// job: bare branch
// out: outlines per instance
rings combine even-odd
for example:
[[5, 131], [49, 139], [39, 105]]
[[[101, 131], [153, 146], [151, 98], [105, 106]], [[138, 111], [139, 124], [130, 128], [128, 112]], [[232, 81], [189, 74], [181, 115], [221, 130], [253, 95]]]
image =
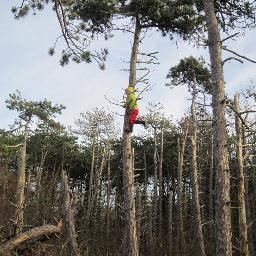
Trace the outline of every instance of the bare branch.
[[245, 56], [239, 54], [234, 51], [227, 48], [228, 47], [223, 46], [222, 49], [231, 53], [241, 58], [253, 63], [256, 63], [256, 61], [253, 60], [248, 58]]
[[237, 58], [233, 57], [228, 57], [230, 58], [227, 58], [222, 61], [222, 65], [226, 64], [224, 63], [231, 60], [235, 60], [243, 64], [244, 62], [241, 60]]
[[225, 38], [221, 41], [222, 43], [227, 40], [232, 38], [240, 34], [238, 31], [237, 33], [236, 33]]
[[108, 99], [106, 95], [104, 95], [105, 99], [110, 103], [114, 105], [115, 105], [123, 107], [123, 104], [117, 103], [114, 102]]
[[10, 148], [17, 148], [24, 145], [22, 144], [24, 143], [18, 143], [20, 144], [12, 145], [8, 145], [5, 147]]

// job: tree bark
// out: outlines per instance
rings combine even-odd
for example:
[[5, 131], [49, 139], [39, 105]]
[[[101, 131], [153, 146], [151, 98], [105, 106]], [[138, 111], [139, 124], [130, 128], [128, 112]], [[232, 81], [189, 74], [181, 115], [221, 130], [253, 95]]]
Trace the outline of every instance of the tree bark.
[[63, 169], [62, 171], [62, 183], [63, 203], [63, 210], [65, 222], [66, 229], [69, 237], [69, 241], [71, 249], [72, 255], [77, 256], [81, 255], [80, 254], [77, 242], [75, 228], [74, 219], [74, 215], [72, 207], [70, 200], [70, 190], [68, 185], [68, 181], [66, 173]]
[[214, 0], [205, 0], [204, 3], [205, 17], [208, 30], [208, 41], [211, 64], [212, 84], [212, 96], [213, 118], [213, 126], [214, 132], [213, 136], [214, 140], [214, 158], [216, 161], [216, 197], [215, 201], [216, 205], [215, 223], [216, 231], [215, 233], [216, 237], [216, 256], [228, 256], [232, 255], [232, 243], [231, 239], [232, 235], [231, 228], [231, 214], [230, 191], [230, 175], [227, 144], [227, 142], [225, 108], [225, 89], [221, 51], [221, 40], [214, 8]]
[[154, 127], [154, 152], [153, 156], [154, 170], [154, 176], [153, 195], [153, 207], [152, 214], [153, 212], [152, 225], [153, 238], [154, 240], [157, 236], [157, 225], [158, 207], [157, 201], [158, 197], [158, 175], [157, 156], [157, 136], [156, 127]]
[[33, 241], [37, 241], [39, 239], [43, 237], [48, 237], [54, 234], [59, 234], [62, 228], [62, 224], [61, 222], [56, 226], [50, 225], [46, 225], [35, 228], [23, 233], [21, 233], [15, 237], [5, 242], [0, 245], [0, 255], [10, 255], [11, 252], [21, 246], [25, 243]]
[[173, 194], [170, 190], [169, 194], [169, 198], [168, 203], [169, 201], [168, 208], [168, 252], [169, 254], [167, 255], [172, 256], [173, 254], [173, 226], [172, 222], [173, 214]]
[[195, 216], [195, 225], [196, 241], [195, 239], [196, 245], [196, 251], [198, 256], [205, 256], [204, 243], [204, 241], [202, 229], [202, 225], [200, 208], [199, 189], [198, 179], [197, 160], [197, 135], [196, 114], [196, 105], [195, 107], [196, 101], [195, 103], [196, 95], [196, 86], [194, 82], [193, 84], [192, 95], [191, 116], [191, 154], [192, 154], [191, 158], [192, 180], [193, 199]]
[[95, 143], [96, 138], [94, 135], [92, 143], [92, 152], [91, 165], [90, 176], [88, 192], [87, 208], [86, 219], [86, 224], [87, 228], [89, 226], [89, 222], [91, 213], [92, 202], [93, 184], [94, 169], [95, 163], [95, 149], [96, 141]]
[[111, 187], [111, 174], [110, 170], [111, 172], [111, 167], [110, 163], [111, 159], [111, 150], [109, 149], [108, 155], [108, 159], [107, 176], [107, 197], [106, 216], [107, 232], [108, 236], [110, 233], [110, 203]]
[[141, 195], [140, 186], [137, 186], [136, 189], [136, 221], [137, 225], [136, 226], [137, 232], [138, 248], [140, 248], [140, 244], [141, 230], [141, 220], [142, 216], [141, 201]]
[[25, 206], [25, 182], [26, 156], [26, 152], [28, 133], [28, 123], [26, 123], [24, 130], [24, 135], [23, 144], [19, 151], [18, 170], [17, 184], [16, 201], [15, 222], [16, 220], [16, 234], [21, 233], [23, 229], [24, 210]]
[[213, 198], [214, 194], [213, 192], [214, 172], [214, 165], [213, 146], [213, 139], [211, 136], [211, 140], [209, 154], [209, 160], [210, 164], [209, 171], [209, 182], [208, 187], [209, 185], [208, 200], [208, 220], [209, 222], [207, 230], [209, 239], [208, 240], [208, 251], [209, 249], [211, 254], [215, 254], [215, 250], [214, 231], [214, 217]]
[[[129, 114], [127, 108], [124, 117], [123, 140], [123, 167], [124, 205], [126, 225], [127, 243], [125, 247], [124, 255], [129, 256], [139, 256], [138, 245], [136, 229], [135, 204], [134, 185], [134, 175], [132, 165], [132, 158], [131, 137], [131, 133], [127, 131], [129, 126]], [[129, 86], [135, 86], [136, 80], [136, 69], [138, 49], [140, 41], [140, 34], [141, 30], [138, 17], [136, 19], [136, 24], [134, 36], [134, 40], [132, 50], [130, 62], [130, 67]]]
[[163, 240], [162, 235], [163, 237], [162, 226], [162, 221], [163, 215], [162, 211], [163, 205], [163, 153], [164, 135], [164, 125], [163, 123], [161, 127], [160, 138], [160, 149], [159, 166], [159, 235]]
[[177, 194], [177, 221], [178, 239], [178, 243], [177, 243], [180, 254], [180, 255], [184, 255], [185, 253], [185, 238], [183, 224], [183, 211], [182, 192], [182, 180], [183, 172], [184, 154], [185, 146], [187, 137], [188, 127], [186, 124], [184, 135], [183, 133], [181, 140], [179, 137], [178, 140], [178, 175]]
[[[235, 118], [236, 134], [237, 156], [237, 164], [238, 170], [237, 168], [238, 182], [238, 205], [239, 221], [240, 243], [240, 247], [241, 255], [244, 256], [248, 256], [249, 254], [248, 242], [247, 225], [246, 215], [245, 194], [245, 184], [244, 173], [243, 154], [243, 150], [242, 145], [243, 147], [242, 134], [242, 124], [240, 119], [238, 115], [236, 115]], [[240, 99], [239, 94], [236, 94], [234, 99], [236, 112], [240, 114]]]

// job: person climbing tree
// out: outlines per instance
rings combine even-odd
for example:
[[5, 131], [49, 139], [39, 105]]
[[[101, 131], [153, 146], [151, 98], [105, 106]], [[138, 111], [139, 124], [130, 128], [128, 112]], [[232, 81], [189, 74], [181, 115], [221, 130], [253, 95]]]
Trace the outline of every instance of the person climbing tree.
[[133, 132], [133, 125], [136, 124], [143, 124], [146, 129], [148, 125], [146, 121], [144, 120], [137, 119], [138, 113], [139, 115], [138, 102], [139, 98], [135, 95], [135, 87], [131, 86], [130, 86], [125, 90], [125, 94], [127, 95], [126, 103], [125, 106], [129, 114], [129, 125], [128, 132]]

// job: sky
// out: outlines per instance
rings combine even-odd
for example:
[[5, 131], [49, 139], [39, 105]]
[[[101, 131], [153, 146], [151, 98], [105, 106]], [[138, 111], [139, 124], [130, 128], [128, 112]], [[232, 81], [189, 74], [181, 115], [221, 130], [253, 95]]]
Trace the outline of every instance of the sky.
[[[128, 73], [121, 70], [128, 67], [123, 60], [129, 61], [132, 41], [132, 35], [119, 32], [109, 41], [100, 40], [94, 43], [95, 48], [108, 47], [109, 53], [105, 71], [99, 70], [96, 63], [88, 64], [79, 64], [71, 63], [65, 67], [59, 66], [59, 54], [52, 57], [48, 55], [48, 50], [55, 42], [56, 38], [60, 35], [60, 30], [54, 13], [49, 7], [36, 15], [29, 14], [25, 19], [15, 20], [10, 10], [12, 6], [20, 1], [0, 1], [0, 31], [1, 35], [0, 46], [0, 112], [1, 128], [7, 128], [13, 121], [17, 113], [8, 110], [4, 104], [9, 94], [19, 90], [24, 98], [32, 100], [48, 99], [55, 103], [62, 104], [67, 107], [58, 120], [68, 127], [74, 125], [74, 119], [78, 118], [80, 113], [98, 107], [104, 107], [116, 113], [118, 122], [122, 122], [123, 109], [118, 106], [111, 104], [106, 100], [105, 96], [113, 101], [118, 102], [122, 101], [124, 90], [128, 84]], [[159, 51], [158, 58], [160, 65], [154, 66], [149, 77], [152, 90], [143, 94], [143, 98], [140, 102], [141, 114], [146, 114], [146, 107], [149, 102], [159, 102], [163, 104], [167, 116], [171, 116], [174, 121], [182, 117], [189, 105], [189, 96], [186, 88], [179, 87], [171, 90], [165, 86], [167, 73], [170, 67], [177, 65], [180, 59], [191, 56], [198, 57], [202, 56], [209, 62], [207, 49], [195, 47], [179, 40], [172, 42], [167, 38], [163, 38], [160, 33], [150, 32], [144, 40], [140, 51], [154, 52]], [[232, 97], [235, 92], [247, 87], [250, 80], [254, 79], [256, 72], [256, 65], [245, 61], [243, 65], [234, 61], [225, 64], [224, 73], [228, 97]], [[243, 55], [256, 59], [255, 31], [252, 31], [234, 41], [228, 40], [229, 48]], [[224, 53], [224, 58], [232, 55]], [[61, 46], [57, 49], [62, 50]]]

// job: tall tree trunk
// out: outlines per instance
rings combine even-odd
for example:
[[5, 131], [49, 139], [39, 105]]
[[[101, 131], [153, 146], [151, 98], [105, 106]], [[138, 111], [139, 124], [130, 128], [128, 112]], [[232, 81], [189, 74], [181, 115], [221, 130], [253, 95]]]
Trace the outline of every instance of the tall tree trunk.
[[[237, 168], [238, 182], [238, 203], [239, 221], [240, 243], [241, 255], [244, 256], [248, 256], [249, 254], [248, 244], [247, 229], [246, 213], [245, 196], [245, 190], [244, 173], [243, 154], [242, 143], [243, 145], [242, 136], [242, 124], [240, 119], [238, 115], [236, 115], [235, 118], [236, 134], [237, 156], [237, 164], [238, 170]], [[240, 99], [239, 94], [236, 94], [234, 99], [235, 103], [235, 108], [237, 113], [240, 113]]]
[[221, 40], [214, 8], [214, 0], [204, 0], [204, 6], [206, 22], [208, 30], [208, 41], [211, 64], [212, 82], [212, 96], [214, 141], [214, 158], [216, 161], [216, 197], [215, 201], [216, 205], [215, 225], [216, 229], [216, 256], [228, 256], [232, 255], [232, 243], [231, 239], [232, 235], [231, 228], [231, 213], [230, 190], [230, 175], [227, 144], [227, 142], [225, 108], [225, 88], [223, 70], [221, 51]]
[[214, 220], [213, 201], [213, 194], [214, 196], [213, 190], [214, 172], [214, 165], [213, 146], [213, 138], [211, 138], [211, 141], [209, 155], [209, 160], [210, 164], [209, 171], [209, 184], [208, 203], [208, 221], [211, 221], [209, 222], [207, 230], [209, 239], [208, 246], [211, 254], [214, 254], [215, 252], [214, 247], [215, 249], [214, 232]]
[[92, 149], [91, 166], [90, 175], [88, 191], [87, 204], [86, 222], [86, 226], [88, 227], [89, 223], [89, 221], [91, 213], [92, 202], [93, 184], [94, 169], [95, 163], [95, 153], [96, 141], [95, 143], [96, 138], [94, 135], [92, 143]]
[[109, 149], [108, 155], [108, 159], [107, 176], [107, 199], [106, 214], [107, 230], [107, 234], [109, 237], [110, 231], [110, 203], [111, 187], [111, 167], [110, 163], [111, 159], [111, 150]]
[[141, 219], [142, 215], [141, 202], [141, 194], [140, 187], [139, 184], [136, 188], [136, 219], [137, 227], [136, 225], [137, 231], [137, 236], [138, 244], [138, 248], [140, 248], [140, 244], [141, 230]]
[[173, 194], [170, 190], [169, 194], [168, 207], [168, 255], [171, 256], [173, 255], [173, 226], [172, 222], [173, 224], [172, 218], [173, 220]]
[[158, 206], [157, 202], [158, 198], [158, 175], [157, 156], [157, 136], [156, 127], [154, 127], [154, 152], [153, 156], [154, 170], [154, 175], [153, 194], [153, 207], [152, 214], [153, 212], [152, 225], [153, 238], [154, 240], [157, 236], [157, 226]]
[[[163, 153], [164, 135], [164, 125], [163, 123], [161, 127], [160, 138], [160, 149], [159, 166], [159, 235], [163, 241], [162, 223], [163, 214], [162, 212], [163, 204], [162, 206], [163, 194], [163, 158]], [[162, 240], [161, 243], [162, 245]]]
[[95, 178], [94, 193], [92, 201], [92, 206], [95, 207], [96, 211], [97, 211], [99, 205], [100, 191], [100, 183], [102, 175], [103, 170], [106, 162], [106, 154], [105, 149], [103, 153], [102, 152], [102, 157], [101, 162], [98, 168], [95, 173]]
[[[248, 235], [249, 251], [250, 255], [256, 255], [255, 249], [254, 236], [254, 220], [253, 222], [254, 215], [255, 203], [251, 208], [251, 195], [250, 197], [248, 186], [249, 186], [248, 181], [249, 177], [248, 172], [246, 168], [244, 168], [245, 192], [245, 197], [246, 213], [246, 217], [248, 225], [248, 229], [247, 231]], [[252, 183], [254, 190], [252, 197], [256, 198], [256, 185], [255, 172], [253, 172], [253, 180], [252, 178], [253, 183]], [[245, 132], [245, 128], [246, 127], [242, 126], [242, 143], [243, 145], [247, 144], [247, 140]], [[242, 151], [244, 158], [244, 162], [249, 160], [248, 159], [249, 155], [246, 151], [246, 147], [243, 147], [243, 151]], [[254, 156], [256, 151], [255, 150], [251, 152]], [[253, 164], [253, 160], [251, 163]], [[255, 201], [256, 200], [252, 201], [255, 202]]]
[[184, 134], [183, 134], [181, 138], [178, 138], [178, 174], [177, 195], [177, 225], [178, 239], [178, 243], [177, 243], [180, 255], [184, 255], [185, 253], [185, 238], [183, 224], [183, 210], [182, 189], [182, 179], [183, 173], [184, 153], [187, 136], [188, 128], [188, 126], [186, 125]]
[[15, 213], [16, 225], [16, 233], [21, 233], [23, 229], [24, 210], [25, 204], [25, 182], [26, 156], [26, 152], [28, 133], [28, 123], [26, 123], [24, 130], [24, 135], [23, 144], [19, 151], [18, 170], [17, 184], [16, 199], [16, 209]]
[[70, 200], [70, 190], [68, 185], [68, 181], [66, 173], [63, 169], [62, 172], [62, 183], [63, 203], [63, 210], [65, 222], [66, 229], [68, 234], [71, 252], [72, 252], [71, 255], [77, 256], [81, 255], [80, 254], [77, 242], [75, 228], [73, 211], [72, 206]]
[[[126, 225], [127, 242], [127, 246], [125, 246], [125, 250], [124, 255], [129, 256], [139, 256], [136, 228], [135, 206], [134, 185], [134, 177], [132, 165], [132, 158], [131, 137], [131, 133], [127, 132], [129, 125], [129, 114], [127, 110], [126, 110], [124, 118], [123, 139], [123, 175], [124, 197], [124, 205]], [[141, 30], [138, 17], [136, 19], [136, 24], [134, 36], [134, 40], [132, 50], [130, 62], [130, 67], [129, 86], [135, 86], [136, 80], [136, 69], [138, 49], [140, 41], [140, 34]]]
[[196, 101], [195, 103], [196, 95], [196, 86], [194, 81], [193, 86], [192, 95], [191, 116], [191, 152], [192, 156], [191, 158], [192, 180], [193, 199], [194, 205], [195, 219], [196, 243], [196, 251], [198, 256], [205, 256], [204, 243], [202, 228], [201, 214], [200, 209], [199, 188], [198, 180], [197, 159], [197, 135], [196, 114], [196, 105], [195, 107]]

